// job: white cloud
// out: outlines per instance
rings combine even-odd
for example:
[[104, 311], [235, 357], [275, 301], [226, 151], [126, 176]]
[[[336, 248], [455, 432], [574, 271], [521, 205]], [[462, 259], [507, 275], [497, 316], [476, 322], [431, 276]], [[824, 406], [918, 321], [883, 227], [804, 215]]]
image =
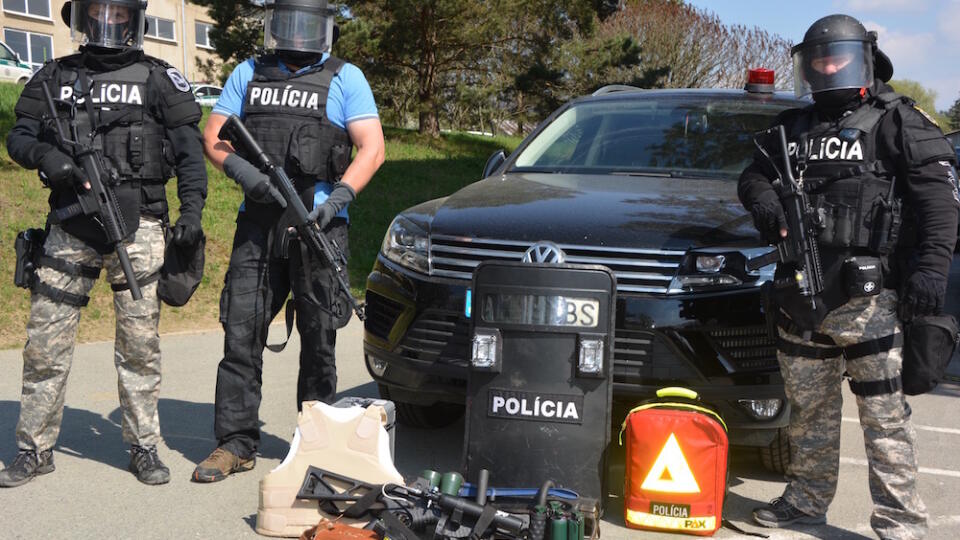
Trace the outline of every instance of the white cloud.
[[895, 72], [911, 71], [938, 60], [936, 52], [943, 48], [937, 49], [937, 38], [932, 32], [913, 33], [891, 30], [872, 21], [864, 21], [864, 26], [869, 30], [875, 30], [878, 34], [878, 45], [890, 58], [894, 66]]
[[841, 10], [850, 11], [860, 11], [864, 12], [881, 11], [895, 12], [900, 11], [905, 11], [913, 13], [926, 9], [927, 5], [927, 0], [844, 0], [840, 2], [835, 2], [835, 5], [839, 5]]
[[941, 10], [937, 17], [938, 25], [942, 38], [953, 43], [960, 43], [960, 2], [954, 1], [948, 4], [945, 8]]

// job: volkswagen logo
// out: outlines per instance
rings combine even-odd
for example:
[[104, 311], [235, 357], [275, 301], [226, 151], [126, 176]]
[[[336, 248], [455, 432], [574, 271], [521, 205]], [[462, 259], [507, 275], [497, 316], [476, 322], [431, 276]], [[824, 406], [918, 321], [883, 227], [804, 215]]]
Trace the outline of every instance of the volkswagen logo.
[[549, 242], [541, 241], [530, 247], [523, 255], [522, 262], [527, 263], [542, 263], [559, 264], [565, 262], [565, 253], [556, 244]]

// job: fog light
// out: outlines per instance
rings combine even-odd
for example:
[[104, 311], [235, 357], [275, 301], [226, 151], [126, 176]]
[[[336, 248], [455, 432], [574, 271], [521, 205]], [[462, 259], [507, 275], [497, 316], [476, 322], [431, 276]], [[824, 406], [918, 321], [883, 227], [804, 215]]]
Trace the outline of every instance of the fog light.
[[738, 400], [739, 404], [751, 414], [754, 418], [762, 420], [768, 420], [774, 418], [780, 411], [782, 407], [782, 400], [778, 399], [746, 400]]
[[696, 257], [696, 267], [699, 272], [711, 273], [715, 273], [719, 271], [723, 265], [725, 259], [725, 255], [701, 255]]
[[578, 367], [579, 372], [583, 374], [600, 374], [602, 371], [604, 356], [603, 352], [604, 346], [602, 337], [595, 339], [580, 339]]
[[387, 367], [387, 362], [381, 359], [371, 356], [367, 356], [367, 363], [374, 375], [379, 376], [377, 377], [383, 376]]
[[483, 369], [492, 369], [496, 367], [498, 359], [498, 335], [494, 333], [482, 333], [478, 332], [474, 334], [472, 341], [472, 355], [471, 362], [473, 367]]

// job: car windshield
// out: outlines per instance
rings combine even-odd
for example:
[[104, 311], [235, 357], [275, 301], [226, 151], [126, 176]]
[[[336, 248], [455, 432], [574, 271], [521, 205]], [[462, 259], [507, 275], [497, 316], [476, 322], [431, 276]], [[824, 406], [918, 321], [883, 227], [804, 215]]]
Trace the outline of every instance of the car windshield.
[[769, 127], [778, 113], [789, 105], [782, 102], [750, 99], [708, 96], [634, 96], [629, 99], [590, 101], [576, 104], [560, 114], [523, 149], [514, 162], [512, 170], [518, 172], [534, 172], [736, 178], [751, 160], [754, 148], [751, 140], [754, 133]]

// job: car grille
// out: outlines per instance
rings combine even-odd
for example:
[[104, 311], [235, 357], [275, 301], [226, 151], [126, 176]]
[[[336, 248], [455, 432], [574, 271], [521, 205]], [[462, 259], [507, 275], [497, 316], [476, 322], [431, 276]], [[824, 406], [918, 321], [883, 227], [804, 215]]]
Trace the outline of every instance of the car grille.
[[778, 366], [776, 351], [776, 341], [769, 336], [765, 325], [716, 329], [707, 332], [713, 343], [715, 349], [732, 364], [737, 371], [742, 371], [766, 369]]
[[690, 381], [698, 378], [697, 374], [688, 363], [678, 357], [673, 348], [666, 343], [664, 338], [648, 331], [640, 331], [617, 329], [615, 333], [614, 352], [614, 383], [648, 384], [652, 381]]
[[365, 298], [366, 303], [365, 312], [367, 316], [364, 322], [364, 329], [380, 339], [389, 340], [389, 335], [397, 319], [403, 311], [403, 305], [368, 289]]
[[[566, 255], [566, 263], [595, 264], [607, 266], [616, 274], [618, 292], [635, 292], [658, 293], [666, 292], [672, 279], [676, 273], [684, 252], [659, 250], [570, 245], [558, 244]], [[458, 237], [443, 235], [431, 235], [430, 240], [430, 275], [470, 280], [474, 270], [481, 262], [489, 260], [510, 261], [520, 261], [532, 242], [524, 242]]]
[[406, 357], [420, 360], [437, 361], [453, 365], [467, 367], [469, 363], [470, 350], [469, 321], [454, 313], [426, 311], [409, 328], [400, 346], [400, 354]]

